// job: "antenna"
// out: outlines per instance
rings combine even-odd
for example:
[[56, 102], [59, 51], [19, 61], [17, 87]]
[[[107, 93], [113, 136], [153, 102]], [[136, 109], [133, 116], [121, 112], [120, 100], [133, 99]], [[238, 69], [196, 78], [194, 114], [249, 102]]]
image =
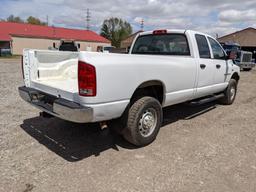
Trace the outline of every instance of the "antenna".
[[142, 18], [141, 23], [141, 31], [144, 31], [144, 20]]
[[91, 10], [87, 9], [86, 22], [86, 29], [89, 30], [90, 30], [90, 22], [91, 18], [90, 11]]

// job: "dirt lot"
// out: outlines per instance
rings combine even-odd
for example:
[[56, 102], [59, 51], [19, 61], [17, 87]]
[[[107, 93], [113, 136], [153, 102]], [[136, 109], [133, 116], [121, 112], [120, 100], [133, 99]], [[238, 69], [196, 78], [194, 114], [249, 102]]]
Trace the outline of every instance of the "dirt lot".
[[19, 60], [0, 60], [0, 178], [0, 191], [6, 192], [13, 191], [17, 192], [40, 191], [98, 191], [102, 192], [125, 191], [141, 191], [145, 192], [158, 191], [182, 191], [251, 192], [256, 192], [256, 70], [249, 72], [242, 72], [237, 99], [232, 106], [224, 106], [213, 103], [198, 107], [189, 107], [185, 105], [173, 106], [164, 111], [164, 124], [155, 142], [146, 148], [135, 149], [121, 138], [106, 131], [100, 131], [98, 125], [74, 124], [58, 119], [45, 119], [38, 116], [38, 111], [20, 99], [17, 92], [17, 87], [23, 84], [21, 76]]

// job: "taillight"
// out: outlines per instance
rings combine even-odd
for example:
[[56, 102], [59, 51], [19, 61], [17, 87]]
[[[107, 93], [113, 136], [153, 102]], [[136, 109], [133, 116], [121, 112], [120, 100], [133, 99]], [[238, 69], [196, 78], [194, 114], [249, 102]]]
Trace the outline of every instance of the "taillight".
[[23, 56], [21, 56], [21, 67], [23, 79], [25, 78], [24, 75], [24, 71], [23, 60]]
[[153, 31], [153, 34], [156, 35], [167, 34], [167, 30], [157, 30]]
[[78, 81], [79, 95], [82, 96], [96, 96], [96, 72], [95, 67], [91, 65], [81, 61], [79, 61], [78, 64]]

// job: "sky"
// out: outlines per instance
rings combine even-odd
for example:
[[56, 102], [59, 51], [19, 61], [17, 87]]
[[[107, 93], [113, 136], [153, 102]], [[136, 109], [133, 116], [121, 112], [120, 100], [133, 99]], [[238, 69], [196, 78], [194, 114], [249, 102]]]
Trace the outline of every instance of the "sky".
[[48, 14], [49, 24], [55, 26], [73, 28], [86, 28], [86, 10], [89, 9], [91, 15], [90, 28], [98, 33], [104, 20], [113, 17], [119, 17], [129, 22], [132, 26], [134, 32], [140, 30], [140, 25], [142, 18], [144, 21], [144, 30], [165, 29], [191, 29], [207, 33], [214, 36], [222, 36], [229, 33], [240, 30], [246, 27], [256, 27], [256, 0], [170, 0], [96, 0], [0, 0], [0, 19], [4, 19], [11, 15], [19, 16], [24, 19], [31, 15], [39, 18], [45, 22]]

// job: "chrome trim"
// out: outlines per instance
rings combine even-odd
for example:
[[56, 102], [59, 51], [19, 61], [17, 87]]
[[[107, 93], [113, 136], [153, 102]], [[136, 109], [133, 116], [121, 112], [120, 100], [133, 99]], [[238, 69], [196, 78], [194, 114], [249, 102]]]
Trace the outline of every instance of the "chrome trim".
[[[92, 121], [93, 119], [93, 109], [89, 107], [82, 106], [76, 103], [64, 99], [60, 99], [56, 97], [52, 105], [48, 104], [47, 105], [42, 101], [33, 99], [34, 94], [40, 94], [40, 96], [46, 96], [46, 94], [36, 91], [33, 89], [24, 87], [20, 87], [19, 89], [19, 93], [21, 98], [35, 107], [43, 111], [52, 115], [68, 121], [79, 123], [87, 123]], [[55, 96], [50, 96], [53, 97]]]
[[147, 137], [151, 135], [154, 131], [156, 127], [157, 123], [157, 113], [155, 109], [153, 108], [148, 108], [150, 109], [145, 110], [142, 115], [139, 121], [139, 131], [140, 133], [143, 137]]

